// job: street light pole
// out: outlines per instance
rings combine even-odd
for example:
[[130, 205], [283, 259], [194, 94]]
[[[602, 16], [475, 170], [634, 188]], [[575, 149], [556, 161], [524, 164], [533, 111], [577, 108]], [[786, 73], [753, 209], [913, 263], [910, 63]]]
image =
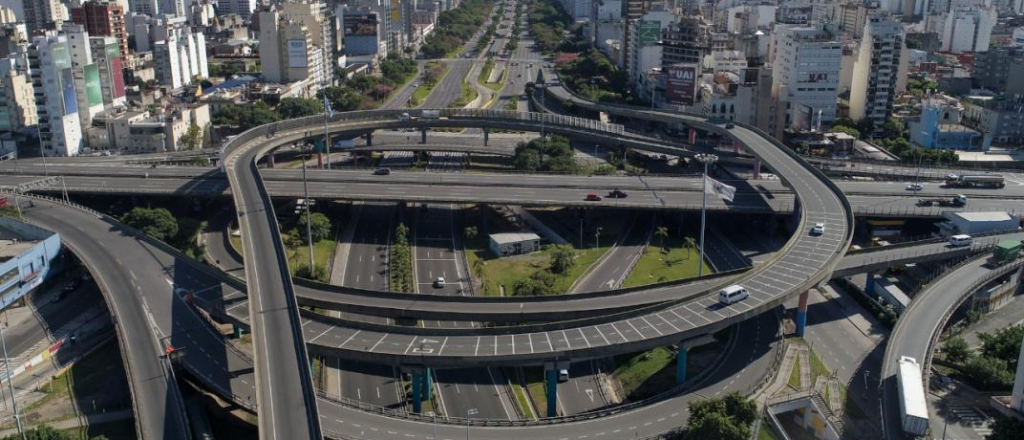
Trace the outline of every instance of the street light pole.
[[599, 249], [599, 236], [602, 231], [603, 227], [597, 227], [595, 230], [595, 249]]
[[470, 432], [471, 420], [471, 416], [476, 414], [478, 413], [477, 409], [473, 408], [469, 408], [468, 410], [467, 408], [467, 423], [466, 436], [466, 440], [470, 440]]
[[328, 115], [326, 111], [324, 113], [324, 146], [326, 153], [326, 169], [331, 169], [330, 151], [331, 147], [329, 140], [328, 123]]
[[708, 165], [717, 161], [718, 157], [712, 154], [699, 154], [694, 157], [704, 165], [704, 169], [702, 177], [702, 201], [701, 218], [700, 241], [699, 248], [700, 256], [698, 276], [703, 276], [705, 236], [706, 218], [707, 184]]
[[21, 422], [20, 416], [16, 402], [15, 389], [14, 391], [11, 375], [10, 360], [8, 356], [5, 339], [3, 333], [3, 326], [0, 324], [0, 344], [2, 344], [5, 367], [7, 371], [7, 381], [12, 400], [12, 406], [17, 428], [23, 440], [26, 440], [26, 435]]
[[314, 258], [314, 251], [311, 230], [311, 225], [310, 202], [308, 194], [308, 186], [306, 174], [306, 155], [303, 154], [302, 167], [304, 202], [306, 210], [307, 232], [307, 238], [309, 250], [309, 276], [313, 278], [315, 273]]

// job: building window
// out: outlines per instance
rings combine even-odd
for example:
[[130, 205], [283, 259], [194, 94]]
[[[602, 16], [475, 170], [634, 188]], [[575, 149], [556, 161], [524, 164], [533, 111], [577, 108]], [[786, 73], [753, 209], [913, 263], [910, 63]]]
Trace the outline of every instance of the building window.
[[18, 268], [14, 267], [2, 275], [0, 275], [0, 285], [3, 285], [18, 277], [19, 273]]

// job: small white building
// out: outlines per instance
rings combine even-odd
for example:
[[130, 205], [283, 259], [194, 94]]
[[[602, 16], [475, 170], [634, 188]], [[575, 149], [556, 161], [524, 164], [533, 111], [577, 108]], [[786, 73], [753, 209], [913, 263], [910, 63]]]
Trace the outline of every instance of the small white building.
[[509, 233], [498, 233], [489, 235], [490, 241], [490, 248], [493, 253], [498, 256], [503, 256], [520, 254], [524, 254], [540, 250], [541, 246], [541, 238], [536, 234], [529, 232], [511, 232]]
[[943, 214], [949, 221], [937, 224], [942, 238], [957, 234], [965, 234], [974, 235], [996, 231], [1014, 231], [1019, 229], [1020, 220], [1016, 217], [1005, 212], [947, 212]]

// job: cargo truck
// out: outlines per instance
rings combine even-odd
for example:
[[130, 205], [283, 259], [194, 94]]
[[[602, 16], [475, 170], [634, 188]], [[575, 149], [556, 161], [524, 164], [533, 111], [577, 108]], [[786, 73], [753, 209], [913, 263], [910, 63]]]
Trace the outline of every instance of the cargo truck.
[[901, 356], [898, 362], [897, 379], [901, 421], [903, 431], [914, 436], [926, 436], [929, 429], [929, 417], [925, 397], [922, 370], [916, 359], [908, 356]]
[[918, 200], [917, 205], [921, 206], [960, 207], [965, 206], [967, 202], [967, 196], [960, 194], [950, 198], [923, 198]]
[[1019, 257], [1022, 246], [1021, 241], [1015, 240], [1003, 240], [997, 244], [993, 252], [993, 254], [987, 261], [989, 267], [997, 267], [1015, 260]]
[[957, 188], [1003, 188], [1005, 185], [1005, 179], [1000, 175], [965, 175], [959, 176], [954, 174], [946, 175], [945, 184], [946, 187]]

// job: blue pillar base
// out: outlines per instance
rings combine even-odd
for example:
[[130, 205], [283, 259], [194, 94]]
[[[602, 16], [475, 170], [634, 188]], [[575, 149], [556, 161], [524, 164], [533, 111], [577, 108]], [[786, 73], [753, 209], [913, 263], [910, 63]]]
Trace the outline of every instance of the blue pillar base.
[[865, 286], [865, 294], [870, 295], [868, 296], [873, 296], [874, 288], [875, 283], [874, 274], [869, 272], [867, 275]]
[[557, 372], [554, 368], [546, 371], [547, 387], [546, 393], [547, 395], [547, 417], [557, 417]]
[[688, 349], [684, 347], [680, 346], [679, 350], [677, 354], [677, 371], [676, 380], [677, 384], [682, 384], [686, 381], [687, 377], [687, 370], [686, 372], [687, 365]]
[[421, 142], [422, 144], [426, 144], [427, 142], [427, 131], [428, 130], [424, 129], [421, 132]]
[[423, 395], [426, 400], [432, 400], [432, 372], [430, 368], [426, 368], [423, 374], [422, 387], [423, 385]]
[[796, 328], [795, 333], [797, 337], [803, 337], [805, 333], [806, 325], [807, 312], [798, 310], [796, 317]]
[[413, 404], [413, 412], [417, 414], [422, 413], [422, 387], [421, 383], [422, 379], [422, 374], [413, 373], [412, 376], [412, 386], [411, 386], [413, 394], [412, 402]]

